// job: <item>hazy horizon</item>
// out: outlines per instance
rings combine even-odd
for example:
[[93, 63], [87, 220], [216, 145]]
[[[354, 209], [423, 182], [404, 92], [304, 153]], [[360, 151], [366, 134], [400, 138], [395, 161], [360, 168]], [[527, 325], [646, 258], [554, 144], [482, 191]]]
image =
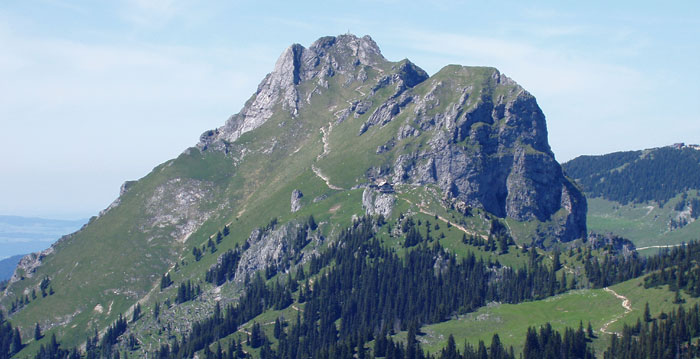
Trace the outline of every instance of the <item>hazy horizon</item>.
[[66, 220], [9, 215], [0, 215], [0, 260], [19, 254], [24, 254], [41, 251], [47, 248], [62, 236], [74, 232], [82, 227], [89, 219], [83, 218], [72, 220]]

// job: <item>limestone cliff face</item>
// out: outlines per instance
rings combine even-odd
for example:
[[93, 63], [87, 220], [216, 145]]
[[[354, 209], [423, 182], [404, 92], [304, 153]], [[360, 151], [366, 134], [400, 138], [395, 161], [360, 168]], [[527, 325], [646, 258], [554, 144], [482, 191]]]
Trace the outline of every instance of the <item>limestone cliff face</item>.
[[234, 277], [237, 282], [243, 282], [247, 276], [253, 275], [256, 271], [263, 270], [267, 267], [272, 267], [276, 270], [285, 270], [289, 268], [290, 261], [301, 262], [305, 262], [309, 258], [293, 243], [303, 238], [302, 242], [309, 242], [313, 243], [310, 249], [311, 253], [315, 251], [315, 247], [322, 241], [322, 237], [316, 232], [312, 232], [305, 224], [297, 222], [290, 222], [277, 228], [260, 228], [253, 230], [248, 239], [246, 244], [249, 248], [244, 250], [236, 270]]
[[[430, 136], [427, 148], [400, 156], [396, 159], [392, 174], [393, 180], [398, 183], [427, 184], [436, 183], [444, 192], [446, 198], [463, 202], [472, 207], [482, 208], [500, 217], [509, 217], [520, 221], [537, 220], [543, 222], [553, 220], [556, 228], [552, 234], [565, 241], [586, 237], [585, 213], [587, 208], [585, 199], [579, 190], [565, 177], [548, 144], [545, 118], [534, 97], [510, 79], [494, 69], [448, 66], [429, 80], [431, 88], [426, 95], [413, 98], [413, 113], [397, 133], [397, 138], [424, 135]], [[471, 76], [481, 76], [481, 83], [475, 85], [464, 80]], [[442, 104], [442, 111], [430, 111]], [[554, 216], [561, 210], [567, 212], [562, 216]], [[446, 96], [445, 91], [453, 92], [453, 96]], [[451, 101], [447, 105], [439, 103], [446, 100]]]

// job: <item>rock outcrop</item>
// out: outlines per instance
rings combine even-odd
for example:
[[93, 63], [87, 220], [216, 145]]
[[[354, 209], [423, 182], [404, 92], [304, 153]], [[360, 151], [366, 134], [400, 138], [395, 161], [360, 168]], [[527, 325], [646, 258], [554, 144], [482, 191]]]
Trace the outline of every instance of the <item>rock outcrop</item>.
[[396, 199], [394, 194], [384, 193], [378, 190], [371, 188], [365, 188], [362, 197], [362, 205], [368, 215], [382, 215], [386, 218], [390, 217], [392, 211], [394, 207]]
[[25, 277], [29, 278], [33, 277], [35, 271], [41, 264], [43, 259], [54, 251], [53, 246], [43, 251], [28, 254], [21, 258], [12, 276], [9, 281], [10, 284], [17, 282], [21, 280]]
[[287, 260], [294, 258], [299, 262], [303, 262], [305, 260], [300, 252], [299, 243], [294, 243], [305, 237], [305, 242], [320, 241], [316, 233], [312, 233], [308, 226], [297, 222], [290, 222], [275, 228], [259, 228], [252, 231], [247, 241], [248, 249], [243, 252], [234, 277], [236, 282], [243, 282], [247, 275], [251, 275], [259, 270], [263, 270], [269, 267], [278, 270], [287, 266]]
[[291, 198], [291, 212], [296, 212], [302, 207], [301, 198], [303, 197], [303, 193], [300, 190], [296, 189], [292, 191]]
[[605, 249], [616, 255], [621, 255], [625, 257], [636, 256], [638, 255], [635, 245], [630, 240], [610, 233], [604, 235], [592, 233], [588, 238], [586, 245], [592, 249], [597, 250]]
[[179, 242], [183, 242], [215, 212], [211, 209], [203, 209], [203, 204], [213, 199], [215, 195], [214, 187], [211, 183], [187, 178], [174, 178], [157, 187], [150, 197], [146, 201], [146, 212], [148, 220], [141, 227], [141, 231], [155, 235], [160, 229], [168, 229], [167, 236]]

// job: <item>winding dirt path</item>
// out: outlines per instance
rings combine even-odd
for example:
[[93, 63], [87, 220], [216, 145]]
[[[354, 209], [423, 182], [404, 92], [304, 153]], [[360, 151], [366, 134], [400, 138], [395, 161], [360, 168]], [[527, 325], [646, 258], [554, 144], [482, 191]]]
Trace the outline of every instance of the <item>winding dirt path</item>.
[[458, 224], [450, 222], [449, 220], [439, 215], [437, 215], [424, 209], [422, 205], [417, 205], [413, 203], [409, 200], [405, 198], [402, 198], [403, 200], [412, 205], [416, 205], [420, 213], [426, 214], [432, 216], [437, 216], [438, 219], [446, 223], [448, 223], [452, 226], [458, 229], [467, 234], [481, 237], [484, 239], [488, 240], [488, 236], [471, 231]]
[[329, 178], [322, 173], [318, 168], [313, 165], [312, 166], [312, 170], [317, 176], [323, 180], [330, 189], [337, 190], [343, 190], [343, 188], [331, 184]]
[[612, 332], [608, 331], [609, 326], [616, 322], [627, 314], [632, 311], [631, 305], [631, 301], [626, 297], [617, 293], [613, 290], [606, 286], [603, 290], [610, 293], [623, 302], [621, 304], [625, 311], [623, 314], [618, 315], [614, 318], [603, 325], [600, 329], [601, 332], [605, 334], [618, 334], [620, 333]]
[[322, 134], [323, 152], [317, 156], [317, 160], [319, 160], [324, 157], [329, 153], [330, 153], [330, 146], [328, 138], [333, 128], [333, 123], [329, 122], [327, 130], [325, 127], [321, 127], [320, 132], [321, 130]]
[[[330, 153], [330, 149], [329, 136], [333, 128], [333, 123], [329, 122], [327, 130], [325, 127], [321, 127], [320, 131], [322, 132], [323, 151], [317, 156], [316, 161], [321, 159]], [[330, 183], [329, 177], [324, 175], [319, 168], [312, 164], [312, 170], [317, 176], [323, 180], [330, 189], [337, 190], [343, 190], [343, 188], [334, 185]]]
[[669, 248], [678, 247], [682, 245], [680, 244], [675, 244], [673, 245], [658, 245], [648, 246], [636, 248], [637, 251], [642, 250], [656, 248]]

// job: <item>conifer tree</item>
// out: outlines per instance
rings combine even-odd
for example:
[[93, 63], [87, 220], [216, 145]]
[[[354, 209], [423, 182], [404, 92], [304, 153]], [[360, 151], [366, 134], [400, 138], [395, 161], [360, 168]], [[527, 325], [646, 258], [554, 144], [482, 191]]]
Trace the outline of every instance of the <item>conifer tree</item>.
[[645, 303], [644, 315], [643, 313], [644, 322], [647, 323], [651, 322], [652, 320], [650, 312], [650, 310], [648, 302]]
[[34, 338], [37, 342], [39, 340], [43, 337], [39, 323], [36, 323], [36, 324], [34, 332]]
[[140, 318], [141, 314], [141, 308], [140, 303], [137, 303], [134, 308], [132, 319], [132, 323], [137, 321]]

